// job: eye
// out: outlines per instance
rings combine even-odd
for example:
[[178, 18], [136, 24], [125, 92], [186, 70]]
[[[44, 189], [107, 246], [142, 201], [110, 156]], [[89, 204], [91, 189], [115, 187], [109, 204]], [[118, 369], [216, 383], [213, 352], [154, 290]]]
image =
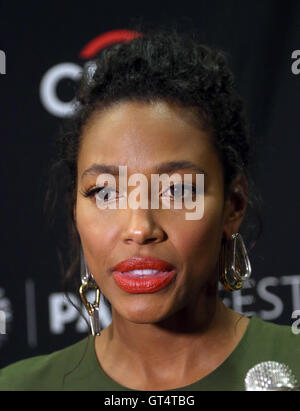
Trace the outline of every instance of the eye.
[[84, 194], [85, 197], [89, 197], [94, 196], [101, 201], [108, 201], [114, 199], [114, 193], [116, 193], [117, 192], [113, 189], [107, 186], [102, 186], [104, 187], [99, 187], [89, 190], [87, 190]]
[[114, 199], [114, 193], [116, 193], [116, 191], [109, 187], [105, 187], [107, 186], [103, 187], [102, 187], [100, 191], [96, 193], [97, 197], [101, 200], [104, 201], [108, 201]]
[[186, 196], [190, 196], [191, 194], [195, 194], [195, 187], [192, 185], [188, 185], [180, 183], [171, 185], [164, 193], [168, 193], [170, 191], [172, 196], [176, 199], [180, 199], [183, 195]]

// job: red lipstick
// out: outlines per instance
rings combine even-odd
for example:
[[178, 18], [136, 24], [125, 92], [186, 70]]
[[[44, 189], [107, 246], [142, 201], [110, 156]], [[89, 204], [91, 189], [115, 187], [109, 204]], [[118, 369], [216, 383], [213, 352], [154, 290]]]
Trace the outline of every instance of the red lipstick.
[[130, 293], [150, 293], [155, 292], [167, 286], [176, 275], [176, 271], [174, 266], [162, 260], [152, 257], [135, 257], [122, 261], [112, 268], [113, 276], [115, 282], [120, 288]]

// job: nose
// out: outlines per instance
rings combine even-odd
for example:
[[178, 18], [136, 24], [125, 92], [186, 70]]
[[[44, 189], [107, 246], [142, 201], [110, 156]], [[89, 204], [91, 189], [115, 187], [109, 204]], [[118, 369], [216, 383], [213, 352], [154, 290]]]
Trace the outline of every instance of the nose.
[[126, 218], [128, 222], [122, 234], [122, 240], [128, 244], [132, 243], [136, 243], [140, 245], [145, 244], [154, 243], [158, 243], [162, 241], [166, 238], [166, 234], [160, 226], [155, 222], [151, 213], [151, 210], [147, 209], [129, 209]]

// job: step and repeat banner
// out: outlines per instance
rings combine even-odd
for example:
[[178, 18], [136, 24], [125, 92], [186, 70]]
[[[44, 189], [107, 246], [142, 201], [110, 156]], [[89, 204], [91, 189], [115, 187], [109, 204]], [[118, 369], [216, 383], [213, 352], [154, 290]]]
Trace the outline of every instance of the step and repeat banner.
[[[240, 94], [246, 102], [252, 134], [260, 138], [252, 169], [257, 188], [264, 202], [262, 212], [263, 232], [250, 256], [253, 271], [252, 280], [241, 290], [230, 294], [220, 290], [224, 302], [235, 310], [247, 315], [254, 315], [279, 324], [296, 325], [300, 317], [300, 192], [299, 188], [300, 166], [299, 158], [300, 152], [300, 3], [296, 1], [209, 1], [199, 0], [190, 4], [178, 2], [124, 3], [118, 0], [112, 4], [91, 1], [73, 2], [68, 1], [30, 2], [0, 1], [0, 120], [1, 152], [1, 211], [0, 338], [0, 367], [21, 359], [62, 348], [87, 336], [87, 324], [64, 296], [55, 238], [48, 231], [42, 209], [47, 187], [47, 177], [53, 153], [53, 142], [63, 119], [71, 114], [74, 91], [84, 67], [91, 64], [107, 40], [123, 35], [136, 20], [151, 25], [176, 24], [182, 29], [194, 28], [202, 35], [203, 43], [221, 48], [228, 54]], [[102, 324], [106, 327], [111, 321], [109, 309], [100, 303]], [[67, 238], [64, 221], [57, 225], [56, 239]], [[71, 300], [80, 305], [79, 293], [71, 293]]]

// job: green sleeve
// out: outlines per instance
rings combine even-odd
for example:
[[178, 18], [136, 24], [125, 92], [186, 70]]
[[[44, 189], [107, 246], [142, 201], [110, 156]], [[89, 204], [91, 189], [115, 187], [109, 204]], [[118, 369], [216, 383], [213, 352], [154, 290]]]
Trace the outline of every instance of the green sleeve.
[[65, 376], [73, 369], [84, 351], [86, 338], [73, 345], [47, 355], [43, 355], [30, 358], [19, 361], [5, 367], [0, 370], [0, 391], [9, 390], [35, 390], [59, 390], [63, 389], [64, 381]]
[[53, 361], [53, 355], [45, 355], [31, 358], [19, 361], [0, 370], [0, 390], [56, 390], [62, 387], [62, 376], [57, 361]]

